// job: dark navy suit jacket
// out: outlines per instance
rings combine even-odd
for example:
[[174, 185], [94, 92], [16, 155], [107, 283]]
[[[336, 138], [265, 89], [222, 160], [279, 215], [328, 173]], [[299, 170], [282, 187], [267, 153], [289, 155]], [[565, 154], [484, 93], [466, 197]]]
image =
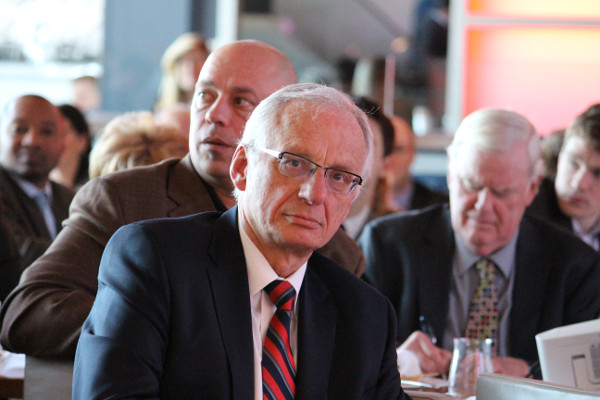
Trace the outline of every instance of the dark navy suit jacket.
[[[516, 266], [508, 335], [510, 356], [521, 358], [530, 362], [538, 359], [535, 341], [535, 334], [555, 327], [597, 318], [600, 311], [600, 267], [598, 254], [580, 240], [546, 222], [526, 215], [521, 222], [515, 257]], [[448, 312], [448, 306], [455, 241], [448, 206], [437, 206], [418, 211], [381, 218], [366, 226], [359, 240], [367, 261], [365, 278], [390, 299], [397, 312], [398, 324], [398, 341], [403, 343], [413, 331], [419, 330], [419, 318], [422, 314], [432, 326], [437, 337], [443, 340]]]
[[[237, 206], [223, 214], [213, 212], [184, 217], [135, 223], [119, 229], [108, 243], [100, 265], [98, 294], [91, 312], [83, 327], [76, 354], [73, 393], [75, 399], [127, 398], [196, 399], [252, 399], [254, 395], [253, 346], [249, 288], [245, 260], [237, 224]], [[316, 252], [309, 260], [298, 303], [297, 399], [387, 399], [404, 398], [397, 369], [395, 348], [396, 318], [388, 300], [363, 282]]]

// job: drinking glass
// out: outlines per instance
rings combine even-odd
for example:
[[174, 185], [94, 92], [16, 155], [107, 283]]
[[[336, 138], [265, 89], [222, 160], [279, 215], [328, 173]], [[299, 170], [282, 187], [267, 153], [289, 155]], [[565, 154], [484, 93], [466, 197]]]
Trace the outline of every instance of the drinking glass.
[[453, 354], [449, 374], [449, 390], [450, 394], [460, 396], [464, 398], [475, 395], [476, 389], [476, 382], [479, 374], [486, 372], [493, 372], [492, 353], [492, 349], [493, 339], [487, 339], [481, 340], [464, 338], [455, 338]]

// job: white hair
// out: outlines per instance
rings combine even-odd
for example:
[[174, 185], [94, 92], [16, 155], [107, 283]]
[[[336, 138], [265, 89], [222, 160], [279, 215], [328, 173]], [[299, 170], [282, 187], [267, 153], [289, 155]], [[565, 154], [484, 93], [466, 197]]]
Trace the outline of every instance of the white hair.
[[333, 110], [339, 111], [340, 115], [349, 114], [354, 117], [361, 129], [365, 143], [366, 157], [361, 176], [365, 182], [371, 172], [374, 154], [374, 140], [367, 117], [363, 111], [357, 107], [351, 98], [339, 90], [318, 84], [308, 83], [300, 83], [286, 86], [269, 96], [258, 105], [250, 116], [245, 126], [244, 132], [239, 144], [244, 146], [248, 149], [255, 149], [266, 146], [266, 142], [269, 135], [282, 134], [279, 125], [288, 106], [295, 111], [310, 111], [314, 120], [322, 111]]
[[526, 144], [529, 156], [531, 177], [535, 179], [543, 174], [543, 162], [541, 158], [541, 140], [534, 127], [529, 120], [520, 114], [512, 111], [499, 109], [480, 109], [466, 116], [457, 129], [451, 144], [447, 149], [450, 164], [456, 159], [459, 148], [466, 144], [486, 152], [500, 153], [509, 151], [519, 144]]

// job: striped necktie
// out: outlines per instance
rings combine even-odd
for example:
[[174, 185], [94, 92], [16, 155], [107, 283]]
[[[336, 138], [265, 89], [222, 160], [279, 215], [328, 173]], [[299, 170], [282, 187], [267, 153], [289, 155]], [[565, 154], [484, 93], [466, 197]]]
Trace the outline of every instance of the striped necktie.
[[494, 350], [497, 346], [496, 341], [497, 337], [498, 321], [498, 296], [494, 281], [494, 274], [496, 267], [494, 263], [487, 259], [480, 259], [475, 266], [479, 274], [480, 280], [471, 300], [465, 337], [469, 338], [482, 340], [483, 339], [490, 338], [494, 340]]
[[273, 400], [294, 399], [295, 393], [295, 365], [290, 346], [289, 335], [292, 309], [296, 293], [291, 284], [283, 280], [276, 280], [267, 285], [264, 289], [270, 297], [277, 309], [271, 320], [265, 339], [263, 348], [262, 365], [263, 391], [263, 399]]

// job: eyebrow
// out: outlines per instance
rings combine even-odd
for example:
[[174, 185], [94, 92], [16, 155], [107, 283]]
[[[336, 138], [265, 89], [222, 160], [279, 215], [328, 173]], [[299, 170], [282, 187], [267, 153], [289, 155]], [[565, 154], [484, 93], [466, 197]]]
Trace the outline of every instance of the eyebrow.
[[[252, 88], [239, 86], [235, 86], [230, 89], [235, 93], [249, 93], [256, 97], [258, 97], [255, 92]], [[207, 80], [205, 81], [198, 81], [197, 88], [201, 87], [205, 86], [203, 87], [217, 88], [213, 80]]]
[[[28, 119], [20, 117], [17, 117], [11, 120], [12, 123], [29, 123]], [[40, 121], [41, 124], [46, 125], [56, 126], [57, 125], [56, 121], [49, 119], [48, 120], [44, 120]]]
[[299, 156], [308, 160], [324, 168], [333, 169], [345, 172], [349, 172], [353, 174], [360, 175], [359, 173], [352, 172], [350, 166], [348, 165], [337, 164], [329, 165], [323, 165], [316, 162], [313, 159], [310, 155], [305, 154], [305, 152], [283, 151], [285, 153], [289, 153], [293, 155]]

